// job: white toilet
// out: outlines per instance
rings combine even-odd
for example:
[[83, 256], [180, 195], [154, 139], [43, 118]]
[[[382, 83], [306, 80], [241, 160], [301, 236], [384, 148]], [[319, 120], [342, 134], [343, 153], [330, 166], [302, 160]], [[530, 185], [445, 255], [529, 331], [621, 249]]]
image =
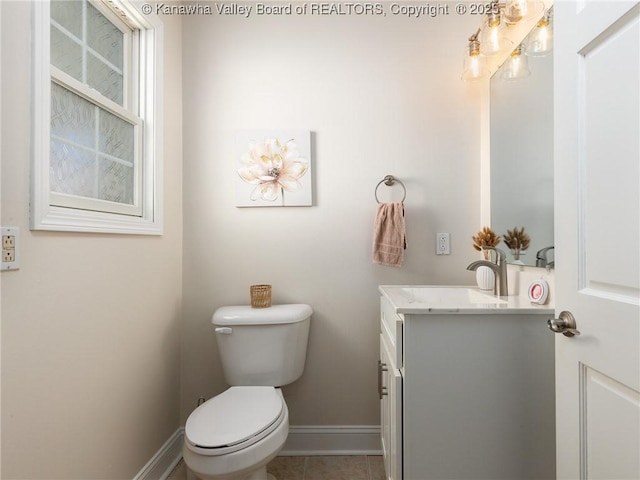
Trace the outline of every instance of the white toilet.
[[202, 480], [266, 480], [273, 477], [267, 474], [266, 465], [282, 449], [288, 434], [288, 410], [279, 387], [293, 382], [300, 377], [304, 369], [310, 320], [312, 308], [305, 304], [288, 304], [259, 309], [243, 306], [220, 307], [212, 317], [225, 378], [230, 388], [205, 402], [192, 412], [186, 422], [183, 458], [189, 470]]

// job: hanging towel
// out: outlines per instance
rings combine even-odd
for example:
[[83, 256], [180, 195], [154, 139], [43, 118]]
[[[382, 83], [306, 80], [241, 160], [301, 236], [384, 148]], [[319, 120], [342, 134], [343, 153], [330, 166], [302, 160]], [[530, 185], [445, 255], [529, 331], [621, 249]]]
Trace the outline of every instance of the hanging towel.
[[379, 203], [377, 209], [374, 228], [373, 247], [373, 262], [382, 265], [400, 267], [403, 262], [406, 245], [404, 210], [404, 206], [402, 202], [394, 203]]

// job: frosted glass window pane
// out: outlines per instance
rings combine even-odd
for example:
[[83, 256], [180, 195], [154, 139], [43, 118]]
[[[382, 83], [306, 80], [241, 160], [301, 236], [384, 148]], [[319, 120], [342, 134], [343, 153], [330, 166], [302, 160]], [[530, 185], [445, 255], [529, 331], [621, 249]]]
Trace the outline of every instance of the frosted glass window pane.
[[124, 34], [93, 6], [87, 2], [87, 44], [106, 60], [118, 69], [122, 71], [123, 63], [123, 40]]
[[51, 98], [51, 135], [68, 141], [89, 147], [95, 146], [96, 118], [95, 105], [81, 97], [57, 84], [52, 81]]
[[82, 81], [82, 49], [81, 45], [75, 42], [52, 25], [50, 30], [51, 50], [51, 63], [58, 68], [80, 81]]
[[135, 126], [59, 85], [52, 82], [51, 118], [50, 189], [55, 192], [105, 200], [132, 205], [134, 201], [134, 178]]
[[134, 174], [132, 166], [124, 164], [101, 157], [100, 160], [100, 176], [99, 199], [126, 204], [133, 204], [133, 196]]
[[124, 105], [124, 84], [123, 71], [125, 34], [87, 1], [75, 1], [54, 1], [51, 5], [50, 49], [51, 53], [51, 63], [76, 79], [86, 84], [120, 105]]
[[82, 12], [83, 4], [81, 1], [73, 0], [53, 0], [50, 5], [50, 14], [52, 19], [78, 38], [82, 38]]
[[96, 186], [96, 174], [97, 170], [96, 157], [94, 153], [84, 149], [51, 138], [50, 155], [50, 187], [53, 192], [77, 195], [87, 197], [96, 198], [97, 191]]
[[86, 83], [93, 88], [120, 105], [123, 105], [123, 77], [121, 73], [117, 72], [91, 54], [87, 54], [87, 79]]
[[101, 110], [99, 120], [99, 141], [98, 148], [100, 152], [123, 160], [132, 163], [134, 159], [134, 126], [118, 117], [106, 111]]

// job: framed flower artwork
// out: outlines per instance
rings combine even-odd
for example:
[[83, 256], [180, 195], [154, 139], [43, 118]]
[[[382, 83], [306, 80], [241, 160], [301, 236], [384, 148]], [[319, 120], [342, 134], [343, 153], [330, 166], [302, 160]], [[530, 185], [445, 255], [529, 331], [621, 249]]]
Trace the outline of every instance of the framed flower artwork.
[[236, 193], [237, 197], [236, 206], [241, 207], [284, 206], [312, 206], [311, 137], [310, 130], [254, 130], [238, 132], [236, 138], [237, 158], [236, 162], [237, 182]]

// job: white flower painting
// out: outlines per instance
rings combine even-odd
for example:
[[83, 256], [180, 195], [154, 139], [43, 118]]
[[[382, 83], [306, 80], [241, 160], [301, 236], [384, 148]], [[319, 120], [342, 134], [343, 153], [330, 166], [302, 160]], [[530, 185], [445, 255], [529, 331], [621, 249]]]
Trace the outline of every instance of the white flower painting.
[[238, 161], [237, 207], [259, 206], [312, 206], [310, 144], [310, 131], [282, 130], [284, 131], [240, 131], [237, 136]]

